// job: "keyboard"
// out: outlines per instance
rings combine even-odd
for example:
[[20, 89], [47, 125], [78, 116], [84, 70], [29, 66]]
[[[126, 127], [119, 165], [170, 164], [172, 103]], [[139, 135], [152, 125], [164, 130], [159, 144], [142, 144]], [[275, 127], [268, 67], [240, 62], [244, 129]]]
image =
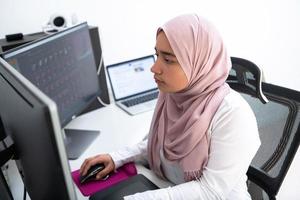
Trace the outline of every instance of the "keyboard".
[[160, 92], [156, 91], [155, 92], [139, 96], [138, 97], [123, 101], [122, 100], [122, 104], [123, 104], [128, 107], [135, 106], [135, 105], [143, 103], [149, 101], [156, 99], [158, 97], [158, 93]]

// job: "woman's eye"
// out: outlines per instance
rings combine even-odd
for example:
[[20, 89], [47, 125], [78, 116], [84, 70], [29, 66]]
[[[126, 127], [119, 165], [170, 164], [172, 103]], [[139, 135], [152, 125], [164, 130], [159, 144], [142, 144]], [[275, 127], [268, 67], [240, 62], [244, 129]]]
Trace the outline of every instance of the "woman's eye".
[[173, 63], [173, 61], [171, 59], [165, 58], [164, 57], [164, 61], [169, 64]]
[[175, 62], [173, 60], [168, 58], [168, 56], [162, 55], [157, 52], [155, 52], [155, 54], [157, 58], [161, 57], [161, 59], [167, 64], [171, 64]]

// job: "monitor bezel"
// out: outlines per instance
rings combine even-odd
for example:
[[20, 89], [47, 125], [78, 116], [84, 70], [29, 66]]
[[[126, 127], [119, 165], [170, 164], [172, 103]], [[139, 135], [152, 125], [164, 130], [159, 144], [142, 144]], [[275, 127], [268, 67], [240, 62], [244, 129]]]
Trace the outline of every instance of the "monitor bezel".
[[74, 184], [71, 176], [71, 172], [69, 163], [67, 157], [66, 151], [62, 134], [61, 129], [60, 122], [58, 114], [57, 107], [54, 101], [53, 101], [42, 92], [28, 80], [15, 69], [11, 66], [4, 60], [0, 57], [0, 77], [10, 84], [14, 89], [20, 96], [20, 98], [25, 98], [19, 90], [23, 90], [29, 94], [44, 106], [45, 111], [48, 115], [49, 121], [48, 121], [53, 131], [53, 135], [51, 138], [54, 136], [55, 143], [57, 148], [55, 150], [57, 154], [60, 164], [62, 172], [64, 176], [64, 183], [66, 187], [66, 191], [70, 199], [77, 199]]

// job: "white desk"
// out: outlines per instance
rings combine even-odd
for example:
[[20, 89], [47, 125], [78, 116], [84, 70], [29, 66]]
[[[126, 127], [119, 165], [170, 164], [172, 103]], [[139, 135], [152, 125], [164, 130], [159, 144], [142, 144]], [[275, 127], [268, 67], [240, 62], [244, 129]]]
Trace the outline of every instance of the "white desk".
[[[76, 160], [70, 161], [70, 166], [72, 171], [78, 169], [81, 165], [85, 158], [101, 153], [104, 153], [116, 150], [123, 146], [135, 144], [143, 139], [148, 133], [153, 113], [153, 111], [144, 113], [134, 116], [129, 115], [112, 103], [111, 105], [89, 113], [75, 119], [68, 126], [68, 128], [80, 128], [92, 130], [99, 130], [101, 131], [100, 135], [84, 153]], [[278, 200], [293, 199], [299, 199], [300, 194], [300, 190], [296, 189], [300, 187], [300, 181], [298, 180], [300, 176], [300, 149], [298, 152], [282, 185], [277, 197]], [[78, 199], [88, 199], [82, 196], [77, 188]], [[147, 172], [145, 172], [147, 177]]]
[[86, 114], [77, 118], [70, 123], [66, 128], [74, 128], [92, 130], [100, 130], [100, 135], [96, 139], [80, 157], [76, 160], [71, 160], [70, 165], [72, 170], [78, 169], [86, 158], [96, 154], [110, 152], [118, 149], [123, 146], [135, 144], [140, 141], [148, 134], [153, 113], [153, 111], [143, 113], [135, 116], [131, 116], [126, 113], [115, 105], [112, 104], [108, 106], [92, 112]]
[[[97, 138], [80, 157], [76, 160], [70, 160], [70, 167], [72, 171], [79, 169], [84, 160], [87, 158], [97, 154], [110, 152], [118, 149], [123, 146], [131, 145], [135, 144], [139, 142], [148, 134], [153, 113], [153, 111], [143, 113], [138, 115], [132, 116], [129, 115], [115, 105], [111, 103], [109, 106], [96, 110], [81, 116], [73, 120], [66, 128], [74, 128], [92, 130], [101, 130], [100, 134]], [[87, 197], [84, 197], [77, 188], [75, 185], [78, 199], [87, 199]]]

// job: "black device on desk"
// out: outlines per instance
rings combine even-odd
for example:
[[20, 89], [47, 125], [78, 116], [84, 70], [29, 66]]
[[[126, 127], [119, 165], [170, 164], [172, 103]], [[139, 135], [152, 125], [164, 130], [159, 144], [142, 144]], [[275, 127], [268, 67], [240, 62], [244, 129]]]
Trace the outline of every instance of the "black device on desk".
[[[5, 60], [53, 100], [57, 103], [61, 125], [63, 127], [78, 115], [96, 99], [100, 95], [101, 91], [97, 74], [95, 61], [88, 27], [87, 23], [83, 23], [62, 31], [31, 42], [5, 52], [2, 56]], [[65, 142], [69, 159], [74, 159], [78, 158], [94, 139], [99, 135], [99, 131], [69, 129], [65, 129]]]
[[83, 184], [95, 179], [98, 173], [101, 171], [105, 168], [105, 165], [103, 164], [96, 164], [92, 166], [91, 166], [89, 170], [88, 170], [86, 175], [82, 176], [80, 176], [80, 183]]
[[152, 190], [159, 189], [158, 187], [143, 175], [141, 174], [137, 174], [137, 175], [130, 177], [127, 179], [118, 183], [118, 184], [112, 186], [107, 189], [98, 192], [94, 194], [90, 197], [90, 200], [122, 200], [124, 196], [130, 195], [139, 192], [143, 192], [148, 190]]
[[[11, 137], [14, 147], [10, 158], [15, 159], [17, 166], [29, 195], [31, 199], [76, 199], [76, 195], [72, 179], [63, 139], [61, 132], [61, 127], [55, 102], [48, 97], [1, 58], [0, 59], [0, 114], [6, 134]], [[1, 148], [0, 150], [0, 162], [3, 158]], [[13, 199], [10, 197], [0, 198], [2, 200]]]

